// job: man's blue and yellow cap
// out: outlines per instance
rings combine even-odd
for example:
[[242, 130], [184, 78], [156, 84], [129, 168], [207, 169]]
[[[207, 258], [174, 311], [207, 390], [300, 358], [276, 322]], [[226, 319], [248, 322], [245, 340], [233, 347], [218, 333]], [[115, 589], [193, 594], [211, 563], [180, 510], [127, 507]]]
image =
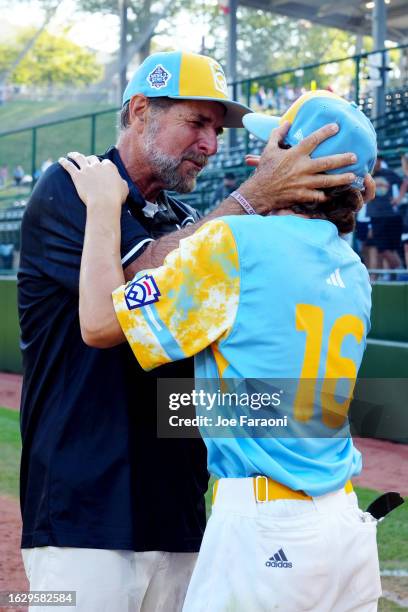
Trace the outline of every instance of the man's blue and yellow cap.
[[291, 122], [291, 126], [285, 140], [285, 144], [292, 146], [296, 145], [313, 132], [329, 123], [337, 123], [340, 127], [339, 132], [318, 145], [310, 156], [314, 158], [343, 153], [355, 153], [357, 157], [357, 162], [346, 167], [328, 171], [330, 173], [354, 172], [357, 178], [352, 186], [362, 190], [364, 186], [364, 176], [373, 170], [377, 154], [377, 142], [375, 130], [371, 122], [358, 107], [354, 102], [350, 102], [331, 92], [323, 90], [317, 90], [302, 95], [286, 112], [282, 117], [274, 117], [258, 113], [247, 114], [242, 120], [247, 130], [261, 140], [267, 141], [273, 129], [287, 121]]
[[167, 97], [176, 99], [214, 101], [222, 103], [226, 109], [224, 120], [224, 127], [242, 127], [242, 116], [253, 111], [249, 108], [230, 99], [225, 75], [219, 63], [207, 56], [179, 51], [155, 53], [146, 58], [135, 73], [125, 89], [123, 96], [123, 104], [127, 103], [135, 94], [142, 94], [148, 97]]

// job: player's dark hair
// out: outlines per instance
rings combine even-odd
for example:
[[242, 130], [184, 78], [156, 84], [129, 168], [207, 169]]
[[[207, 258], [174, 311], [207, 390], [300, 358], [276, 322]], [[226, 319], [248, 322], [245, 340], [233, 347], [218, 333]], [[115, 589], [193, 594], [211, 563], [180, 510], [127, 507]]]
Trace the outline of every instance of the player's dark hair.
[[363, 200], [361, 192], [357, 189], [350, 187], [344, 188], [334, 188], [326, 189], [325, 193], [330, 199], [324, 203], [304, 203], [290, 206], [295, 213], [304, 214], [312, 218], [324, 219], [332, 222], [337, 228], [339, 232], [344, 234], [352, 232], [355, 226], [356, 214], [363, 205]]
[[[152, 112], [156, 113], [161, 112], [165, 112], [172, 106], [178, 102], [167, 97], [158, 97], [156, 98], [149, 98], [149, 106]], [[120, 130], [124, 130], [128, 128], [130, 124], [130, 100], [124, 104], [120, 112], [119, 119], [119, 124]]]

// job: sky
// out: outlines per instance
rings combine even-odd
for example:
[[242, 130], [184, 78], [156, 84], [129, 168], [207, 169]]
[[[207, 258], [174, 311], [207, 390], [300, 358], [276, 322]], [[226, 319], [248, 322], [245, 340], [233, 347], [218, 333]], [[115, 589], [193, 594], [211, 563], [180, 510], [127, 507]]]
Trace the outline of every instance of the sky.
[[[112, 53], [117, 49], [119, 37], [119, 19], [112, 15], [106, 15], [90, 14], [74, 12], [72, 0], [62, 0], [50, 25], [47, 29], [54, 33], [60, 32], [62, 28], [70, 24], [71, 28], [68, 37], [74, 42], [81, 46], [86, 46], [107, 53]], [[26, 3], [22, 2], [11, 7], [0, 1], [1, 9], [2, 19], [15, 26], [29, 26], [40, 27], [43, 20], [43, 13], [38, 2], [34, 0]], [[200, 26], [195, 26], [189, 21], [187, 15], [180, 14], [176, 19], [174, 37], [162, 37], [161, 44], [170, 45], [173, 39], [176, 45], [188, 51], [199, 52], [202, 33]]]
[[[115, 16], [105, 15], [90, 15], [74, 13], [71, 0], [62, 0], [48, 28], [51, 32], [56, 33], [69, 24], [72, 25], [68, 37], [81, 46], [88, 46], [100, 51], [113, 52], [117, 47], [119, 22]], [[38, 2], [31, 1], [27, 3], [20, 3], [19, 6], [9, 7], [2, 10], [2, 18], [13, 25], [26, 27], [31, 26], [40, 27], [43, 21], [44, 15]]]

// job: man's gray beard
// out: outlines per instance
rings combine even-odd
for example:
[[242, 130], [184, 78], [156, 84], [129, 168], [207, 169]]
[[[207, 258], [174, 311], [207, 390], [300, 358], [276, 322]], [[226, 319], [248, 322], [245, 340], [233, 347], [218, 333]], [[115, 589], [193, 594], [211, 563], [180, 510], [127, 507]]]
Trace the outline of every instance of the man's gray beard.
[[153, 126], [145, 137], [145, 150], [148, 161], [155, 174], [162, 182], [165, 190], [174, 191], [180, 193], [189, 193], [196, 187], [196, 177], [198, 173], [193, 171], [191, 175], [187, 174], [182, 176], [179, 171], [183, 158], [174, 157], [159, 150], [157, 143], [157, 132]]

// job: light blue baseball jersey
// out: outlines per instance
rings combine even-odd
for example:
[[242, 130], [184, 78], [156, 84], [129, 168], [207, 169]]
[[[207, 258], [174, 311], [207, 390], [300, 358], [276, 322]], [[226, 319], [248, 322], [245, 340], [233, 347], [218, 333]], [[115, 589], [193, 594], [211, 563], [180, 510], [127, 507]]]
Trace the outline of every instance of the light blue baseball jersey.
[[[297, 388], [291, 407], [292, 423], [300, 423], [295, 437], [252, 437], [245, 435], [217, 438], [202, 430], [208, 451], [209, 471], [218, 477], [245, 477], [265, 475], [291, 488], [316, 496], [341, 488], [350, 478], [361, 471], [361, 456], [348, 436], [333, 436], [347, 421], [348, 397], [337, 398], [339, 380], [347, 380], [350, 395], [362, 358], [370, 323], [371, 291], [367, 270], [333, 224], [325, 220], [309, 219], [291, 215], [263, 217], [256, 215], [221, 218], [205, 224], [192, 236], [180, 242], [180, 247], [168, 255], [161, 268], [138, 273], [133, 281], [115, 291], [113, 297], [118, 319], [131, 346], [142, 367], [149, 369], [170, 361], [196, 355], [196, 379], [217, 379], [226, 385], [229, 379], [295, 379]], [[308, 423], [320, 422], [319, 437], [311, 437]]]

